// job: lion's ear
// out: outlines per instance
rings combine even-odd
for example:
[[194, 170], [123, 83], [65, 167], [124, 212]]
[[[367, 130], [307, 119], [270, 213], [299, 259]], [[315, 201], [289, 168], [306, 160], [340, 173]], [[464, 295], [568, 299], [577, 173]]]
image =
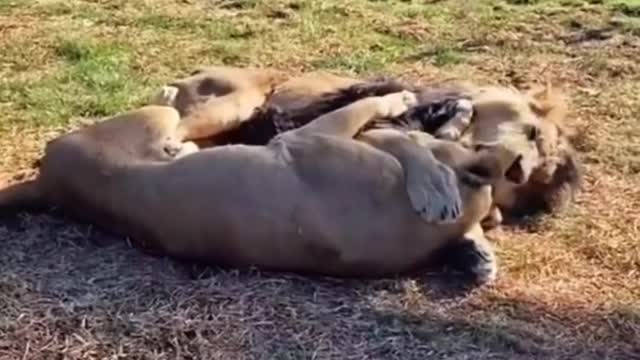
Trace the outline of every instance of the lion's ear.
[[565, 120], [568, 110], [568, 103], [566, 97], [558, 89], [553, 87], [549, 83], [545, 86], [541, 86], [535, 87], [526, 92], [529, 99], [529, 105], [534, 114], [543, 119], [553, 122], [556, 126], [561, 136], [566, 136], [572, 139], [576, 134], [576, 130], [569, 124]]
[[546, 86], [540, 86], [534, 87], [527, 91], [526, 94], [529, 98], [529, 107], [537, 116], [554, 122], [560, 124], [566, 115], [568, 106], [564, 95], [557, 89], [551, 86], [551, 84], [547, 84]]

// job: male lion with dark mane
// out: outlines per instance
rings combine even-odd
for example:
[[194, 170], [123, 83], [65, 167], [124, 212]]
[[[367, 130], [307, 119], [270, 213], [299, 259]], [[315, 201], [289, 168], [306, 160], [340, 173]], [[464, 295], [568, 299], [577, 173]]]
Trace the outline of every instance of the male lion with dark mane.
[[[418, 106], [395, 118], [375, 120], [362, 130], [389, 127], [405, 131], [420, 131], [430, 133], [439, 138], [458, 141], [465, 146], [478, 149], [501, 144], [524, 155], [517, 169], [494, 187], [494, 208], [483, 224], [490, 228], [502, 222], [501, 211], [513, 218], [560, 211], [572, 201], [582, 182], [581, 166], [567, 136], [568, 129], [563, 124], [567, 106], [564, 97], [557, 90], [550, 87], [537, 87], [524, 92], [505, 87], [458, 84], [434, 86], [412, 85], [389, 79], [367, 81], [321, 72], [314, 72], [273, 83], [275, 88], [264, 104], [244, 121], [219, 123], [209, 122], [190, 138], [202, 144], [265, 144], [280, 132], [297, 128], [321, 115], [368, 96], [379, 96], [407, 89], [417, 94]], [[168, 105], [176, 108], [187, 122], [196, 123], [208, 113], [206, 104], [227, 93], [214, 90], [213, 85], [221, 67], [202, 67], [186, 77], [172, 82], [153, 98], [152, 103]]]
[[[190, 139], [205, 135], [221, 124], [246, 122], [266, 99], [274, 79], [264, 72], [248, 69], [218, 68], [209, 71], [210, 88], [221, 93], [200, 105], [206, 109], [192, 114], [167, 106], [151, 105], [116, 116], [56, 138], [47, 144], [37, 178], [0, 189], [0, 212], [16, 211], [29, 206], [53, 205], [111, 231], [131, 237], [139, 246], [173, 257], [238, 267], [257, 266], [264, 269], [339, 276], [372, 277], [403, 273], [421, 268], [437, 255], [448, 254], [448, 263], [481, 284], [495, 278], [497, 267], [491, 244], [478, 234], [478, 224], [492, 206], [491, 188], [508, 173], [520, 171], [523, 155], [499, 144], [473, 151], [454, 142], [438, 140], [423, 132], [406, 133], [393, 129], [361, 130], [376, 120], [397, 118], [417, 107], [416, 94], [403, 90], [379, 96], [367, 96], [316, 117], [296, 129], [280, 132], [264, 145], [228, 145], [201, 149]], [[169, 90], [162, 101], [176, 102], [181, 97]]]

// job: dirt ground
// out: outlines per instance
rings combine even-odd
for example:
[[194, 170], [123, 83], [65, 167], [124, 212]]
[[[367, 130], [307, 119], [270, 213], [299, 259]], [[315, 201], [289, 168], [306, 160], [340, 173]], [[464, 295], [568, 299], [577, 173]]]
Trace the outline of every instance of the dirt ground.
[[18, 214], [0, 220], [0, 359], [599, 359], [640, 359], [640, 122], [640, 2], [633, 0], [495, 1], [235, 0], [0, 0], [0, 175], [28, 170], [47, 140], [89, 118], [100, 118], [139, 105], [161, 84], [202, 64], [266, 65], [299, 72], [320, 68], [360, 76], [391, 74], [426, 81], [454, 78], [513, 85], [550, 81], [564, 90], [571, 99], [571, 113], [566, 123], [577, 131], [574, 141], [587, 170], [585, 190], [567, 212], [526, 226], [501, 228], [488, 234], [498, 247], [500, 274], [495, 285], [466, 291], [446, 283], [437, 274], [370, 281], [352, 281], [204, 267], [142, 255], [125, 242], [58, 214]]

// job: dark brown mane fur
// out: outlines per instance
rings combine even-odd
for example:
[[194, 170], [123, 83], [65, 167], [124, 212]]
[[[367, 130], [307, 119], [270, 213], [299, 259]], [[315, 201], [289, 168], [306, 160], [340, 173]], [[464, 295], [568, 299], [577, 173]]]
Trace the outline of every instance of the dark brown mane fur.
[[372, 96], [380, 96], [412, 88], [406, 84], [393, 80], [376, 80], [355, 85], [335, 92], [322, 95], [319, 99], [304, 107], [296, 109], [282, 109], [267, 101], [264, 107], [258, 110], [250, 120], [245, 122], [238, 127], [222, 134], [216, 140], [216, 144], [230, 144], [237, 143], [253, 145], [264, 145], [278, 133], [275, 123], [285, 124], [292, 129], [301, 127], [317, 117], [345, 106], [360, 99]]
[[[390, 125], [409, 130], [411, 122], [425, 116], [427, 111], [434, 103], [448, 99], [458, 99], [462, 97], [466, 97], [461, 89], [453, 88], [439, 88], [420, 86], [409, 84], [394, 79], [380, 78], [361, 83], [330, 93], [324, 94], [307, 106], [300, 108], [283, 109], [267, 101], [264, 107], [258, 110], [251, 120], [245, 122], [238, 127], [222, 134], [216, 139], [216, 144], [228, 144], [239, 143], [253, 145], [264, 145], [283, 129], [276, 128], [280, 125], [289, 130], [301, 127], [317, 117], [345, 106], [360, 99], [373, 96], [381, 96], [404, 90], [408, 90], [417, 93], [419, 104], [412, 110], [395, 119], [384, 119], [371, 125], [371, 127], [386, 127]], [[432, 133], [449, 119], [441, 116], [433, 119], [427, 119], [423, 130]]]
[[559, 139], [563, 142], [559, 156], [561, 161], [557, 166], [552, 178], [550, 182], [546, 184], [537, 182], [532, 179], [527, 183], [518, 189], [517, 196], [513, 206], [508, 209], [508, 212], [504, 213], [506, 223], [516, 223], [527, 217], [537, 217], [544, 214], [560, 213], [565, 210], [574, 201], [576, 196], [583, 186], [584, 171], [577, 153], [569, 143], [567, 139]]

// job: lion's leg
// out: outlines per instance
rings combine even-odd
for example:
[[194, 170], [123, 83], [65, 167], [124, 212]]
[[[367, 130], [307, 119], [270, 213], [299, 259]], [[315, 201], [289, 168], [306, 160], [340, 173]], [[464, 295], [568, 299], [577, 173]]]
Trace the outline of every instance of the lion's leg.
[[406, 134], [399, 131], [387, 129], [378, 129], [364, 132], [357, 138], [392, 155], [401, 163], [405, 173], [407, 193], [414, 209], [426, 222], [446, 222], [453, 221], [460, 216], [462, 207], [456, 176], [452, 169], [437, 160], [429, 149], [419, 145]]
[[[266, 97], [259, 92], [251, 89], [237, 90], [227, 95], [219, 97], [211, 95], [207, 101], [201, 104], [194, 105], [194, 108], [185, 116], [181, 120], [178, 133], [180, 138], [184, 140], [193, 140], [207, 138], [228, 130], [249, 119], [256, 109], [264, 103]], [[150, 101], [151, 104], [176, 107], [176, 99], [179, 89], [174, 86], [168, 85], [162, 87], [160, 91], [153, 95]]]
[[344, 107], [321, 116], [315, 119], [309, 123], [298, 129], [294, 130], [296, 134], [301, 136], [319, 134], [347, 137], [351, 138], [357, 134], [362, 128], [366, 124], [376, 118], [391, 117], [396, 117], [407, 111], [409, 107], [415, 105], [417, 101], [414, 94], [408, 91], [404, 91], [379, 97], [370, 97], [356, 101]]
[[182, 115], [179, 133], [184, 140], [192, 140], [208, 138], [235, 127], [252, 117], [256, 109], [263, 105], [267, 95], [276, 83], [280, 81], [277, 73], [270, 70], [234, 68], [236, 67], [214, 66], [201, 69], [191, 76], [175, 81], [164, 87], [150, 99], [151, 104], [175, 107]]
[[178, 156], [182, 156], [188, 152], [193, 152], [195, 144], [184, 143], [178, 135], [180, 123], [180, 118], [176, 109], [166, 106], [149, 105], [120, 114], [96, 124], [92, 128], [84, 130], [98, 137], [112, 139], [116, 147], [120, 142], [122, 147], [129, 147], [129, 152], [145, 158], [164, 161], [173, 159]]
[[480, 284], [490, 283], [495, 280], [498, 272], [497, 262], [493, 245], [486, 238], [480, 224], [476, 224], [462, 239], [448, 245], [437, 254], [437, 261], [442, 262], [451, 269], [460, 272], [466, 278]]
[[263, 105], [266, 99], [266, 95], [253, 89], [243, 89], [221, 97], [212, 98], [181, 119], [178, 131], [179, 137], [183, 140], [196, 140], [211, 137], [227, 130], [231, 130], [239, 125], [243, 122], [249, 120], [258, 108]]

